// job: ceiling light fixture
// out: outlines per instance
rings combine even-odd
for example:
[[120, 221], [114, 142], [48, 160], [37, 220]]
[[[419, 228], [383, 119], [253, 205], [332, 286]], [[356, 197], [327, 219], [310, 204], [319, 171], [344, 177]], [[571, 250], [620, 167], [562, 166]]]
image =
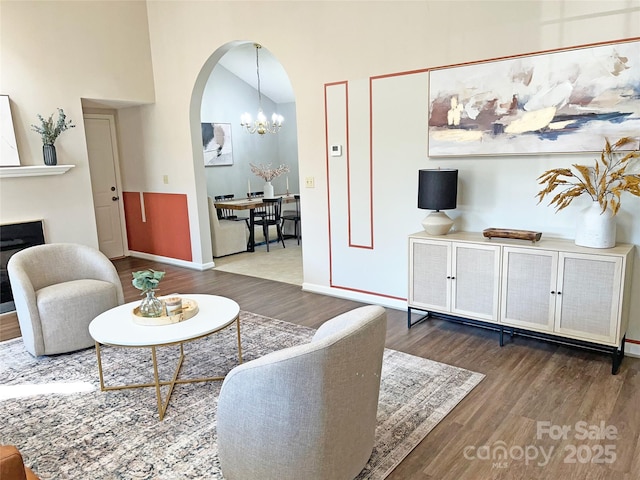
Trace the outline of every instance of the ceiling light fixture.
[[256, 133], [263, 135], [266, 133], [277, 133], [282, 126], [284, 118], [275, 112], [272, 116], [272, 121], [269, 122], [263, 112], [262, 107], [261, 85], [260, 80], [259, 55], [259, 50], [262, 48], [260, 44], [255, 43], [256, 53], [257, 85], [259, 105], [257, 116], [255, 122], [253, 122], [249, 113], [244, 113], [241, 117], [241, 126], [246, 128], [249, 133]]

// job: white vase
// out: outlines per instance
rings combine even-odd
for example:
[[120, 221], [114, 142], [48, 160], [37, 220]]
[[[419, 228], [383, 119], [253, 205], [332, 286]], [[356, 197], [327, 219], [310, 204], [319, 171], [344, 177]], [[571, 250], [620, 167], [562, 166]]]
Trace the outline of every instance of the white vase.
[[274, 198], [274, 188], [271, 182], [266, 182], [263, 189], [264, 193], [264, 198]]
[[616, 242], [616, 224], [615, 217], [609, 207], [602, 213], [602, 208], [598, 202], [594, 201], [591, 206], [584, 209], [580, 214], [578, 218], [575, 241], [575, 245], [593, 248], [610, 248], [615, 246]]

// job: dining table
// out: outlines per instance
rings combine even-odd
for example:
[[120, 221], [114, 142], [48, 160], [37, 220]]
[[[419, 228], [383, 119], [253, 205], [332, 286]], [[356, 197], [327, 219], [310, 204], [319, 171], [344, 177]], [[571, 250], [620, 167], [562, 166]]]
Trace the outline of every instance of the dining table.
[[[215, 208], [237, 210], [249, 210], [249, 239], [247, 247], [248, 252], [255, 252], [255, 234], [254, 230], [255, 224], [255, 210], [260, 207], [264, 206], [263, 197], [248, 197], [246, 198], [240, 198], [224, 200], [216, 200], [214, 203]], [[295, 202], [295, 193], [287, 193], [285, 194], [277, 194], [272, 198], [282, 198], [283, 203]]]

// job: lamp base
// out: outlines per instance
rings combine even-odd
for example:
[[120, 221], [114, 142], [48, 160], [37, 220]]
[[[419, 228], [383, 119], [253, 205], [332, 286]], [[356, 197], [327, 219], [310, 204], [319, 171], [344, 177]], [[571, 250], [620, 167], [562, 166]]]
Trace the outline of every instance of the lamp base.
[[442, 211], [434, 211], [429, 214], [425, 218], [422, 223], [424, 229], [428, 234], [433, 235], [443, 235], [447, 234], [453, 225], [453, 220], [449, 217]]

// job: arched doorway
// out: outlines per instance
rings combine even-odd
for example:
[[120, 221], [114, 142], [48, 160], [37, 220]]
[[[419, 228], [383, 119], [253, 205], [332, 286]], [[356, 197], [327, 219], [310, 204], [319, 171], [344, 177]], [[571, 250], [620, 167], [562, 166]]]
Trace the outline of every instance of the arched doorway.
[[[278, 133], [261, 135], [248, 133], [240, 124], [240, 116], [247, 111], [255, 118], [258, 108], [256, 52], [253, 42], [233, 42], [217, 49], [206, 62], [199, 75], [192, 95], [191, 108], [191, 128], [195, 162], [201, 162], [195, 166], [198, 201], [201, 224], [205, 229], [203, 213], [208, 221], [207, 196], [233, 195], [237, 198], [244, 198], [248, 191], [258, 191], [263, 189], [263, 180], [251, 173], [250, 164], [286, 164], [290, 169], [289, 173], [272, 181], [276, 193], [283, 193], [287, 190], [296, 194], [300, 191], [299, 176], [295, 100], [292, 87], [284, 68], [265, 46], [261, 48], [259, 54], [261, 97], [261, 106], [268, 118], [274, 111], [284, 116], [284, 125]], [[262, 264], [271, 275], [282, 265], [294, 265], [299, 270], [300, 284], [302, 275], [302, 263], [301, 252], [293, 263], [279, 261], [277, 253], [257, 262], [259, 254], [247, 260], [248, 253], [213, 259], [217, 267], [234, 271], [233, 265], [242, 270], [241, 262], [254, 263], [253, 276], [262, 276], [259, 271]], [[202, 139], [203, 126], [223, 128], [231, 138], [231, 148], [226, 150], [223, 162], [212, 162], [204, 150]], [[234, 273], [251, 274], [241, 270]]]

